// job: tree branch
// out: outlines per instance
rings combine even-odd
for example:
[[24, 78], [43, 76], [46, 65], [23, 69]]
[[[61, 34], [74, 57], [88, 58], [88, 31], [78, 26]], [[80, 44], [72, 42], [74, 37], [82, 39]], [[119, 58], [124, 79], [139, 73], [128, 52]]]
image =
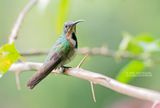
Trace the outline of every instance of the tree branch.
[[[138, 87], [133, 86], [126, 84], [124, 84], [113, 79], [107, 76], [97, 73], [82, 69], [82, 68], [69, 68], [65, 69], [64, 68], [64, 73], [68, 75], [70, 75], [81, 79], [90, 81], [103, 86], [107, 88], [109, 88], [113, 90], [122, 94], [123, 94], [140, 99], [155, 102], [160, 101], [160, 93], [155, 91], [150, 90]], [[24, 71], [35, 70], [39, 69], [42, 64], [42, 63], [25, 62], [23, 63], [17, 63], [12, 65], [10, 69], [10, 71], [14, 71], [13, 72], [17, 71], [21, 72]], [[54, 70], [53, 73], [57, 73], [61, 70]]]
[[[144, 57], [140, 55], [138, 56], [139, 55], [134, 55], [128, 52], [123, 52], [119, 54], [117, 52], [110, 49], [106, 47], [96, 47], [92, 48], [86, 47], [82, 47], [84, 48], [78, 48], [78, 54], [83, 55], [87, 55], [85, 54], [92, 56], [98, 56], [96, 55], [102, 56], [106, 56], [115, 58], [119, 57], [122, 58], [131, 59], [135, 59], [142, 60], [146, 58], [142, 58]], [[49, 52], [48, 51], [42, 50], [30, 50], [32, 51], [21, 52], [21, 55], [24, 56], [36, 56], [45, 55]]]
[[26, 15], [32, 7], [36, 4], [38, 0], [31, 0], [27, 3], [29, 4], [26, 4], [26, 5], [20, 13], [12, 29], [11, 33], [9, 37], [8, 43], [10, 43], [10, 44], [14, 42], [17, 38], [19, 30]]

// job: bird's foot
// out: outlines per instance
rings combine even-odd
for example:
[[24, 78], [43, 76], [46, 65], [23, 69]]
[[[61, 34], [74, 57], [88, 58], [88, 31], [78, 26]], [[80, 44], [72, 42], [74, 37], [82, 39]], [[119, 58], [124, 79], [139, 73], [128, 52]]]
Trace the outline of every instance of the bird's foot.
[[73, 67], [65, 66], [61, 66], [61, 69], [64, 74], [65, 72], [65, 70]]

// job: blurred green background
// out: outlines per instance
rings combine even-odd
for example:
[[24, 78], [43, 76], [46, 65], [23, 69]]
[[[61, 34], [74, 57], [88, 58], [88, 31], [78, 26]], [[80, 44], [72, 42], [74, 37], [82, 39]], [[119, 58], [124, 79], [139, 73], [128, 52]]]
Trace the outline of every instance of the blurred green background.
[[[159, 37], [160, 33], [159, 29], [160, 27], [160, 11], [159, 13], [160, 7], [159, 5], [160, 1], [156, 0], [88, 0], [70, 0], [69, 5], [68, 12], [65, 21], [72, 20], [84, 19], [86, 21], [78, 25], [77, 30], [78, 31], [77, 35], [79, 43], [79, 47], [100, 47], [103, 45], [107, 45], [111, 48], [116, 50], [122, 38], [122, 32], [128, 32], [133, 35], [136, 35], [142, 33], [147, 33], [157, 38]], [[9, 72], [2, 78], [0, 80], [0, 104], [1, 108], [47, 108], [111, 108], [112, 104], [121, 100], [126, 99], [130, 99], [130, 97], [122, 95], [111, 90], [97, 85], [95, 88], [96, 93], [97, 103], [93, 102], [90, 89], [89, 82], [68, 76], [62, 75], [58, 75], [56, 76], [50, 75], [33, 90], [29, 90], [26, 86], [26, 82], [33, 73], [28, 71], [29, 72], [24, 72], [20, 75], [20, 79], [22, 88], [21, 90], [17, 90], [15, 82], [15, 77], [13, 73]], [[61, 2], [66, 0], [52, 0], [43, 12], [36, 5], [29, 13], [26, 17], [20, 31], [18, 40], [16, 42], [16, 46], [19, 51], [22, 52], [34, 49], [43, 50], [48, 50], [52, 45], [58, 37], [56, 30], [57, 19], [59, 14], [60, 1]], [[19, 13], [28, 1], [29, 0], [0, 0], [0, 45], [1, 45], [7, 42], [10, 32]], [[82, 67], [89, 70], [104, 74], [113, 78], [115, 78], [120, 70], [128, 61], [127, 59], [117, 62], [114, 58], [97, 56], [90, 56]], [[158, 67], [155, 67], [148, 70], [152, 72], [152, 77], [138, 77], [132, 80], [130, 84], [134, 85], [153, 89], [160, 90], [159, 83], [158, 85], [160, 75]], [[45, 56], [37, 56], [32, 57], [26, 57], [26, 61], [32, 61], [43, 62]], [[76, 66], [84, 56], [78, 55], [74, 59], [68, 66]]]

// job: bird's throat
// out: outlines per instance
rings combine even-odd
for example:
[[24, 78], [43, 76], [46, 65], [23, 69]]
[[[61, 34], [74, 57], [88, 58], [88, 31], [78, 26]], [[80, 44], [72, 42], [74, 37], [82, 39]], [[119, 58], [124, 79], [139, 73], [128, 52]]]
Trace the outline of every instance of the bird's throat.
[[66, 37], [67, 37], [67, 39], [69, 42], [72, 48], [78, 48], [78, 45], [77, 38], [74, 32], [70, 33], [68, 33]]

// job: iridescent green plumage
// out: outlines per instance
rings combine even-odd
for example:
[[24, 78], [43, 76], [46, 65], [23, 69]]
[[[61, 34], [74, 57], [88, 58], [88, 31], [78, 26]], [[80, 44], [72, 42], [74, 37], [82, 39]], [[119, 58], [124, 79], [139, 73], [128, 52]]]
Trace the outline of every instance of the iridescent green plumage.
[[33, 75], [33, 76], [28, 82], [27, 86], [32, 89], [33, 88], [42, 80], [54, 69], [55, 69], [60, 66], [63, 66], [67, 61], [71, 59], [71, 58], [74, 54], [75, 50], [77, 47], [76, 29], [76, 24], [80, 22], [81, 21], [77, 21], [75, 22], [69, 22], [65, 24], [64, 29], [63, 35], [58, 39], [51, 49], [43, 65], [39, 70], [38, 72]]
[[64, 35], [59, 38], [51, 49], [46, 59], [44, 64], [47, 64], [48, 60], [49, 62], [52, 57], [53, 55], [54, 57], [54, 53], [60, 55], [65, 58], [65, 56], [67, 56], [70, 51], [70, 50], [74, 50], [71, 46], [70, 48], [70, 44], [66, 38], [66, 36]]

